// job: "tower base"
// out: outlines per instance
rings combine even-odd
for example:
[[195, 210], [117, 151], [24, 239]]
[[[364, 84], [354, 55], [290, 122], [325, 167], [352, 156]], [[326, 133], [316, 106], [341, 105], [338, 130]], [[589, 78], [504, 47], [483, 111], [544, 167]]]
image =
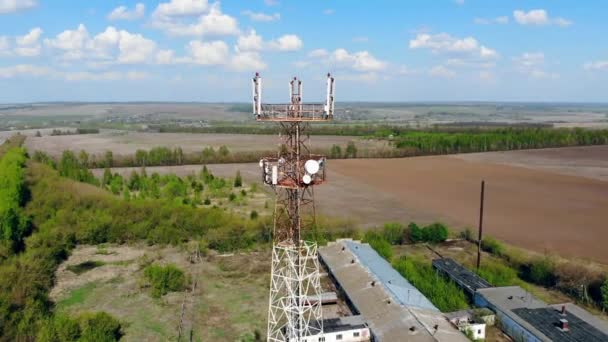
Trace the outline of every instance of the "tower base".
[[267, 341], [278, 342], [299, 342], [308, 337], [323, 334], [322, 318], [320, 274], [316, 243], [301, 241], [300, 246], [279, 243], [273, 245], [268, 321]]

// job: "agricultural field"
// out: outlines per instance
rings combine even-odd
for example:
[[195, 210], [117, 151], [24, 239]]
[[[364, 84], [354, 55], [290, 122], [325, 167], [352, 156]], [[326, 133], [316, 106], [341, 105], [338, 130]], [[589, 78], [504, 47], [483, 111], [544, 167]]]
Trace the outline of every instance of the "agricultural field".
[[[518, 246], [540, 252], [550, 251], [569, 257], [588, 259], [608, 263], [608, 254], [599, 242], [608, 239], [605, 225], [608, 218], [608, 187], [606, 157], [608, 150], [606, 146], [553, 149], [394, 159], [329, 160], [328, 182], [314, 190], [319, 213], [348, 219], [368, 227], [376, 226], [389, 221], [407, 222], [414, 221], [426, 223], [441, 221], [453, 227], [477, 227], [478, 217], [480, 180], [486, 179], [485, 233]], [[249, 183], [259, 181], [259, 167], [255, 164], [225, 164], [208, 166], [218, 176], [232, 177], [238, 169]], [[203, 166], [147, 167], [148, 172], [186, 174], [196, 174]], [[115, 169], [125, 175], [138, 168]]]
[[[212, 147], [216, 150], [221, 146], [227, 146], [231, 152], [265, 151], [278, 149], [279, 140], [277, 135], [218, 134], [151, 133], [110, 130], [104, 130], [98, 134], [88, 134], [64, 136], [51, 136], [33, 137], [26, 140], [26, 147], [31, 151], [40, 150], [54, 156], [60, 156], [64, 150], [72, 150], [76, 152], [84, 150], [91, 154], [101, 155], [107, 151], [112, 151], [115, 156], [124, 155], [132, 155], [139, 149], [146, 150], [160, 146], [172, 148], [181, 147], [184, 152], [199, 152], [208, 147]], [[383, 148], [388, 146], [387, 141], [369, 140], [359, 137], [337, 136], [310, 136], [310, 148], [328, 148], [335, 144], [345, 146], [350, 141], [355, 141], [356, 146], [361, 149]]]

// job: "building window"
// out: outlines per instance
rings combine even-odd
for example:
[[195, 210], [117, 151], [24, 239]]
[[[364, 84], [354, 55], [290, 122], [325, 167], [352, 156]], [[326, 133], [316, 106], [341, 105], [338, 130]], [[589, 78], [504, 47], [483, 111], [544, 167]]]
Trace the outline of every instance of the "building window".
[[360, 336], [360, 332], [354, 332], [353, 335], [353, 337], [359, 337]]
[[336, 337], [336, 340], [342, 340], [342, 334], [338, 334]]
[[481, 330], [479, 329], [477, 333], [478, 333], [479, 336], [481, 334]]
[[325, 337], [319, 337], [318, 341], [321, 342], [325, 342]]

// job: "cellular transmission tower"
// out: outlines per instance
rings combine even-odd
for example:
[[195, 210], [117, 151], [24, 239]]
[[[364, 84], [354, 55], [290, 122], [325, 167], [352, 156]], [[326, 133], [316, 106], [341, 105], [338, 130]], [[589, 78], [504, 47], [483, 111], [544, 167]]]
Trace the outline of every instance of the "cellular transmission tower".
[[311, 154], [307, 145], [311, 123], [332, 121], [334, 113], [334, 98], [335, 82], [329, 73], [327, 77], [327, 95], [325, 103], [307, 104], [302, 103], [302, 82], [295, 77], [289, 82], [290, 104], [262, 104], [262, 78], [256, 73], [253, 83], [253, 112], [257, 121], [279, 123], [281, 146], [276, 156], [266, 157], [260, 160], [263, 183], [273, 187], [276, 193], [274, 220], [273, 241], [267, 341], [291, 341], [300, 342], [306, 338], [323, 334], [319, 264], [317, 254], [317, 243], [302, 240], [301, 232], [314, 224], [315, 213], [313, 188], [326, 180], [325, 168], [326, 162], [325, 156]]

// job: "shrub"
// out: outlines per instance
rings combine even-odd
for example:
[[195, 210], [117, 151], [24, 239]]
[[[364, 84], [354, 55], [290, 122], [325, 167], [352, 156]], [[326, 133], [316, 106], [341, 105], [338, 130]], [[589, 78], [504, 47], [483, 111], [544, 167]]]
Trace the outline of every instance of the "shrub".
[[467, 301], [464, 292], [456, 285], [452, 282], [436, 274], [431, 265], [430, 262], [411, 257], [402, 257], [393, 263], [393, 267], [413, 285], [438, 308], [441, 312], [450, 312], [464, 309], [468, 307]]
[[229, 197], [229, 201], [235, 201], [236, 199], [236, 195], [234, 193], [230, 193]]
[[256, 210], [252, 210], [250, 214], [250, 219], [253, 220], [257, 219], [259, 215], [257, 211]]
[[386, 223], [383, 228], [383, 236], [386, 241], [393, 245], [402, 244], [403, 240], [404, 232], [404, 227], [399, 223]]
[[544, 257], [532, 261], [529, 267], [529, 280], [534, 283], [540, 285], [549, 287], [554, 286], [556, 282], [555, 269], [555, 265], [553, 261], [548, 257]]
[[205, 198], [204, 203], [203, 201], [204, 205], [209, 205], [211, 204], [211, 200], [209, 198]]
[[412, 243], [416, 243], [420, 242], [424, 240], [424, 236], [423, 231], [417, 224], [412, 222], [408, 226], [409, 234], [409, 238]]
[[390, 262], [392, 258], [393, 254], [392, 248], [389, 242], [386, 241], [383, 236], [382, 236], [376, 232], [372, 231], [366, 231], [364, 238], [364, 242], [369, 243], [372, 248], [381, 256], [385, 259]]
[[105, 342], [118, 341], [122, 336], [121, 325], [119, 321], [105, 312], [99, 312], [97, 313], [85, 313], [74, 319], [61, 314], [47, 319], [43, 322], [37, 336], [36, 340], [40, 342], [91, 342], [98, 341]]
[[510, 267], [492, 259], [487, 258], [480, 264], [480, 269], [475, 271], [479, 276], [487, 281], [494, 286], [507, 286], [518, 285], [522, 283], [519, 279], [516, 270]]
[[149, 281], [152, 288], [152, 297], [158, 298], [170, 292], [183, 290], [186, 286], [186, 278], [184, 272], [175, 266], [170, 264], [165, 266], [155, 265], [148, 265], [144, 270], [144, 276]]
[[446, 226], [440, 223], [434, 223], [424, 228], [423, 233], [424, 241], [434, 243], [439, 243], [445, 241], [448, 237], [448, 230]]
[[481, 246], [482, 250], [497, 256], [501, 256], [505, 253], [504, 247], [500, 242], [495, 239], [491, 237], [486, 237], [482, 239], [482, 241]]

